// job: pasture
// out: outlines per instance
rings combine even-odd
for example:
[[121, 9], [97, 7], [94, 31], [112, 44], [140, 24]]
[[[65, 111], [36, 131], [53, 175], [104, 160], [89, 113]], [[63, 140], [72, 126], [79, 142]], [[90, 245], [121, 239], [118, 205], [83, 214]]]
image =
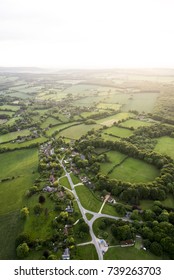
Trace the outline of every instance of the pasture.
[[100, 125], [94, 124], [89, 125], [85, 124], [81, 124], [79, 125], [73, 126], [66, 129], [60, 132], [59, 135], [60, 136], [67, 138], [74, 139], [78, 139], [82, 136], [84, 135], [89, 131], [93, 129], [95, 129], [95, 130], [100, 128]]
[[75, 189], [81, 203], [84, 208], [91, 211], [98, 212], [100, 210], [102, 203], [102, 202], [97, 199], [94, 195], [86, 186], [82, 185], [78, 186], [76, 186]]
[[132, 110], [136, 110], [139, 112], [143, 112], [148, 113], [152, 112], [156, 102], [158, 95], [159, 94], [154, 92], [148, 93], [150, 92], [145, 92], [143, 93], [139, 93], [131, 94], [131, 96], [128, 100], [128, 101], [124, 107], [123, 105], [123, 110], [127, 111]]
[[125, 127], [131, 128], [132, 127], [135, 129], [139, 128], [137, 127], [146, 126], [151, 126], [152, 124], [152, 123], [144, 121], [134, 119], [131, 119], [127, 120], [121, 123], [122, 126]]
[[72, 123], [61, 124], [48, 129], [46, 132], [46, 135], [50, 137], [55, 132], [57, 132], [70, 126], [74, 124], [76, 124], [76, 122]]
[[24, 142], [18, 143], [7, 143], [1, 144], [1, 148], [5, 148], [12, 149], [12, 150], [18, 148], [22, 148], [29, 147], [31, 145], [37, 145], [43, 143], [48, 140], [48, 139], [44, 137], [40, 137], [32, 140], [29, 140]]
[[96, 121], [98, 123], [104, 126], [104, 125], [108, 126], [112, 126], [114, 123], [115, 121], [116, 123], [121, 120], [125, 120], [129, 118], [129, 117], [133, 117], [134, 115], [134, 114], [127, 112], [123, 112], [121, 113], [120, 113], [104, 118], [101, 119]]
[[159, 153], [164, 154], [170, 156], [173, 160], [174, 158], [174, 138], [173, 138], [166, 136], [162, 136], [164, 137], [157, 138], [157, 143], [154, 150], [155, 151]]
[[12, 105], [1, 105], [0, 108], [0, 110], [8, 110], [6, 111], [10, 110], [8, 111], [14, 111], [15, 112], [19, 110], [20, 108], [20, 106]]
[[55, 119], [56, 118], [49, 117], [39, 126], [43, 129], [46, 128], [51, 125], [55, 125], [59, 123], [60, 123], [60, 121]]
[[116, 136], [120, 138], [125, 138], [131, 136], [133, 133], [131, 130], [122, 128], [115, 126], [113, 126], [104, 130], [103, 131], [104, 133]]
[[108, 162], [101, 163], [100, 166], [100, 172], [103, 174], [107, 175], [108, 173], [115, 165], [120, 163], [125, 157], [127, 157], [126, 155], [116, 151], [110, 151], [106, 153], [108, 160]]
[[115, 178], [116, 179], [128, 182], [135, 183], [141, 182], [144, 183], [152, 181], [158, 176], [159, 176], [159, 171], [156, 167], [141, 160], [136, 159], [132, 158], [127, 158], [121, 165], [115, 168], [111, 174], [109, 174], [109, 177], [113, 179]]
[[96, 107], [100, 109], [106, 109], [104, 110], [108, 109], [119, 110], [121, 106], [120, 104], [108, 103], [99, 103]]
[[19, 136], [27, 136], [31, 134], [31, 132], [27, 129], [19, 131], [17, 131], [8, 133], [0, 136], [0, 143], [2, 143], [14, 140]]
[[9, 212], [14, 211], [22, 207], [24, 195], [27, 189], [33, 185], [34, 181], [38, 175], [37, 171], [38, 161], [38, 153], [37, 149], [31, 149], [25, 150], [26, 149], [22, 150], [10, 152], [0, 154], [0, 160], [1, 180], [10, 177], [11, 179], [5, 181], [0, 183], [0, 191], [1, 203], [0, 214], [4, 214]]

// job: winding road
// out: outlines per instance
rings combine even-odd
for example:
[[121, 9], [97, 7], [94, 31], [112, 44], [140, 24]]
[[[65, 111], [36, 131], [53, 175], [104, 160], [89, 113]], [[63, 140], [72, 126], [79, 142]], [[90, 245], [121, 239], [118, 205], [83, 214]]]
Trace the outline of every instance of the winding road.
[[[116, 220], [120, 219], [120, 217], [113, 216], [105, 214], [102, 214], [101, 212], [106, 202], [106, 199], [103, 203], [98, 213], [96, 212], [91, 211], [84, 208], [81, 203], [76, 192], [75, 187], [81, 184], [82, 183], [74, 184], [71, 178], [70, 173], [68, 173], [63, 163], [63, 159], [59, 160], [60, 164], [64, 170], [65, 172], [65, 176], [62, 177], [64, 177], [66, 176], [68, 180], [71, 187], [71, 190], [67, 189], [72, 192], [76, 200], [82, 216], [85, 222], [89, 227], [89, 232], [91, 236], [92, 241], [86, 243], [80, 244], [78, 245], [93, 244], [94, 244], [95, 247], [98, 255], [98, 259], [101, 260], [103, 260], [103, 253], [101, 247], [100, 249], [99, 240], [94, 234], [92, 226], [95, 220], [102, 217], [115, 219]], [[93, 215], [93, 217], [89, 220], [87, 219], [86, 214], [87, 213], [89, 213]], [[124, 218], [122, 218], [122, 220], [131, 222], [130, 221], [130, 219]]]

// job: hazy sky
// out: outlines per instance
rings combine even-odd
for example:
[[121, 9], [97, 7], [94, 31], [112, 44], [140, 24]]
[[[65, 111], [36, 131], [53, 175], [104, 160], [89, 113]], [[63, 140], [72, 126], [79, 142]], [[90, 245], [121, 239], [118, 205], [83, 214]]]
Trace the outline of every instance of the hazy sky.
[[143, 67], [167, 67], [174, 68], [174, 0], [0, 0], [0, 66], [32, 66], [47, 67], [70, 68]]

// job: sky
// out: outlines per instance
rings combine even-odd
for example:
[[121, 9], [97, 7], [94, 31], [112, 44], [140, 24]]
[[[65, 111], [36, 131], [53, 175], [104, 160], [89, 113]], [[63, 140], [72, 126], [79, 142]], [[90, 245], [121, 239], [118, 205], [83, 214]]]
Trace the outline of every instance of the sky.
[[147, 68], [151, 67], [156, 68], [174, 68], [174, 0], [0, 0], [0, 66], [9, 67], [39, 67], [64, 69], [71, 68]]

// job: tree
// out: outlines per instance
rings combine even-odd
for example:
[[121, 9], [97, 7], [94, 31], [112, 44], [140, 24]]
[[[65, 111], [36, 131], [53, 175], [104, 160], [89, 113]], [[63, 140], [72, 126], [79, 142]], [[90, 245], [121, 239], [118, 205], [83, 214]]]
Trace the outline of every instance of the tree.
[[158, 256], [161, 256], [163, 252], [162, 246], [157, 242], [152, 242], [150, 246], [150, 251], [154, 254]]
[[39, 203], [43, 204], [45, 201], [46, 200], [44, 196], [42, 195], [40, 195], [39, 198]]
[[27, 242], [26, 244], [25, 242], [21, 244], [17, 247], [16, 252], [18, 257], [20, 258], [24, 258], [28, 256], [29, 252], [29, 248], [27, 244]]
[[41, 204], [39, 203], [35, 205], [33, 209], [34, 210], [34, 214], [39, 215], [41, 214], [42, 210]]
[[27, 207], [23, 207], [20, 212], [20, 215], [22, 219], [26, 219], [28, 217], [29, 213], [29, 209]]

